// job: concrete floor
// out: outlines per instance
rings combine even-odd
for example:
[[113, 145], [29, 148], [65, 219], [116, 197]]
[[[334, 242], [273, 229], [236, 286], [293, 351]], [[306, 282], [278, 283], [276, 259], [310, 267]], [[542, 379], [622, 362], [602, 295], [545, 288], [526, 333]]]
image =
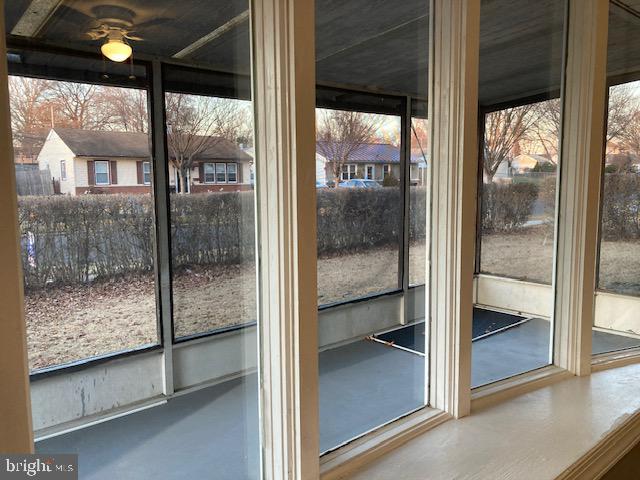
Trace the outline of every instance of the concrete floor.
[[[37, 451], [44, 453], [78, 453], [80, 478], [84, 480], [121, 479], [222, 479], [237, 480], [258, 478], [258, 423], [256, 374], [171, 399], [167, 404], [37, 443]], [[325, 451], [424, 405], [424, 357], [368, 340], [361, 341], [320, 353], [320, 449]]]
[[[172, 399], [166, 404], [37, 443], [36, 450], [42, 453], [78, 453], [80, 478], [84, 480], [121, 479], [163, 479], [202, 478], [238, 480], [258, 478], [258, 433], [257, 376], [251, 375]], [[368, 340], [363, 340], [320, 353], [320, 451], [329, 450], [365, 432], [422, 406], [424, 391], [424, 356]], [[477, 386], [547, 365], [549, 345], [549, 321], [533, 319], [525, 323], [474, 341], [472, 355], [472, 385]], [[424, 322], [377, 336], [415, 351], [424, 352]], [[475, 309], [474, 315], [474, 337], [518, 322], [523, 318]], [[638, 345], [639, 340], [603, 332], [594, 332], [594, 351], [606, 351]]]

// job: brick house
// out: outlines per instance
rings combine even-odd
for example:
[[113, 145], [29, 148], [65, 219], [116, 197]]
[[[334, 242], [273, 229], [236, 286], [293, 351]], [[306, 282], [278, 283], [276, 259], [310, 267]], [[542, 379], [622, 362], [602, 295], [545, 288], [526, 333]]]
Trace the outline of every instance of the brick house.
[[[400, 179], [400, 150], [398, 146], [388, 143], [365, 143], [356, 148], [351, 154], [349, 160], [342, 164], [340, 180], [345, 181], [355, 178], [369, 179], [382, 182], [387, 175]], [[427, 164], [419, 151], [411, 153], [410, 180], [412, 185], [423, 184], [424, 180], [424, 170]], [[334, 161], [330, 158], [326, 158], [333, 149], [325, 145], [321, 142], [317, 142], [316, 153], [326, 159], [326, 178], [328, 182], [333, 182]]]
[[[38, 156], [38, 165], [41, 170], [49, 169], [53, 178], [59, 185], [60, 193], [74, 195], [89, 193], [151, 193], [152, 166], [148, 135], [144, 133], [136, 133], [55, 128], [50, 131]], [[230, 141], [221, 138], [215, 140], [196, 160], [190, 173], [192, 193], [246, 190], [251, 189], [250, 174], [252, 158]], [[175, 189], [177, 174], [176, 170], [170, 163], [169, 170], [169, 186]]]

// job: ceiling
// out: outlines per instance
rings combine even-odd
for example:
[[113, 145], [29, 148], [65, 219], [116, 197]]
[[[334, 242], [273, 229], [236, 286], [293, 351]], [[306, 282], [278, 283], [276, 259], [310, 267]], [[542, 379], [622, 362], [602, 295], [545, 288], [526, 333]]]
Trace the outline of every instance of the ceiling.
[[[135, 53], [164, 58], [176, 57], [217, 70], [242, 75], [249, 74], [249, 29], [246, 14], [249, 3], [245, 0], [62, 0], [39, 0], [40, 11], [31, 11], [32, 0], [13, 0], [5, 3], [7, 31], [68, 47], [98, 52], [101, 41], [90, 40], [86, 32], [96, 25], [95, 8], [106, 4], [130, 11], [135, 30], [145, 40], [132, 42]], [[429, 22], [426, 0], [316, 0], [316, 50], [318, 83], [421, 97], [427, 97], [427, 81]], [[482, 0], [480, 60], [480, 101], [484, 106], [546, 93], [557, 94], [561, 82], [565, 3], [561, 0], [537, 0], [533, 9], [531, 0]], [[640, 18], [633, 13], [634, 8], [640, 9], [640, 0], [625, 0], [626, 9], [614, 5], [611, 10], [609, 71], [617, 74], [635, 72], [640, 64]]]

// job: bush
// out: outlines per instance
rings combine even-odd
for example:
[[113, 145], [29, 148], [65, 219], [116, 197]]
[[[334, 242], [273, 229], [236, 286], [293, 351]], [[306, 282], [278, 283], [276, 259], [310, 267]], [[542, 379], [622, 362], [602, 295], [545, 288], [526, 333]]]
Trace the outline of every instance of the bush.
[[318, 255], [350, 252], [369, 248], [397, 243], [401, 220], [400, 213], [401, 206], [399, 189], [392, 188], [374, 189], [322, 189], [317, 192], [317, 215]]
[[19, 197], [19, 221], [22, 234], [22, 257], [25, 288], [41, 288], [50, 283], [70, 284], [87, 282], [96, 278], [116, 276], [127, 273], [150, 271], [153, 266], [153, 210], [151, 200], [148, 196], [102, 195], [97, 196], [87, 195], [75, 197], [56, 196], [40, 197]]
[[[36, 289], [51, 285], [70, 285], [135, 273], [153, 271], [154, 234], [153, 207], [151, 197], [142, 195], [85, 195], [77, 196], [19, 197], [19, 209], [25, 289]], [[207, 194], [171, 195], [171, 244], [174, 270], [194, 265], [237, 264], [254, 259], [254, 192], [228, 192]], [[322, 189], [318, 191], [318, 254], [323, 255], [350, 252], [397, 243], [400, 229], [400, 191], [391, 189]], [[424, 226], [416, 222], [411, 228], [424, 237]], [[418, 205], [421, 209], [420, 218], [424, 218], [424, 206]]]
[[399, 180], [392, 174], [388, 174], [384, 176], [384, 177], [382, 185], [385, 187], [398, 187], [400, 184]]
[[427, 187], [416, 186], [410, 188], [410, 194], [409, 235], [409, 239], [411, 243], [423, 241], [426, 237], [426, 219], [427, 197]]
[[605, 174], [604, 191], [602, 210], [602, 234], [604, 238], [609, 240], [630, 239], [640, 239], [640, 176], [634, 173]]
[[522, 183], [508, 184], [490, 183], [483, 185], [482, 196], [482, 228], [484, 232], [505, 232], [514, 230], [523, 226], [529, 218], [538, 195], [538, 186], [532, 183]]

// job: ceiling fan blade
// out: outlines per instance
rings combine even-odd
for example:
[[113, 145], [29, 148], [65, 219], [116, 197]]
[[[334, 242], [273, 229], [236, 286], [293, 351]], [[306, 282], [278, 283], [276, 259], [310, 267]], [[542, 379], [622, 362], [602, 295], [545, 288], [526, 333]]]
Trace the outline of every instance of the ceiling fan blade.
[[134, 41], [144, 41], [145, 39], [137, 35], [133, 34], [126, 34], [125, 37], [126, 39]]
[[91, 40], [99, 40], [107, 37], [107, 33], [103, 31], [93, 30], [91, 30], [86, 32], [86, 37]]
[[158, 17], [146, 21], [144, 22], [135, 24], [135, 28], [138, 29], [147, 28], [164, 25], [166, 23], [172, 20], [172, 19], [164, 17]]

